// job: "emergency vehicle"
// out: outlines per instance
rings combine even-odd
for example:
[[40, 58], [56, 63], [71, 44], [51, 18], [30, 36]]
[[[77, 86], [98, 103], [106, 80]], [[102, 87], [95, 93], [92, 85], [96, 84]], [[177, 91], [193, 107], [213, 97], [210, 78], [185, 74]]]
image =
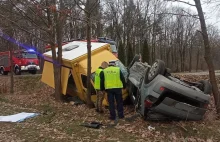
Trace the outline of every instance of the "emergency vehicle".
[[24, 49], [22, 50], [16, 50], [12, 52], [12, 55], [10, 55], [10, 51], [2, 52], [0, 52], [0, 74], [2, 75], [6, 75], [11, 71], [11, 67], [10, 56], [12, 56], [13, 66], [13, 71], [16, 75], [20, 75], [23, 72], [28, 72], [32, 74], [36, 74], [37, 71], [40, 70], [39, 64], [39, 60], [37, 55], [34, 49], [27, 49], [29, 50]]

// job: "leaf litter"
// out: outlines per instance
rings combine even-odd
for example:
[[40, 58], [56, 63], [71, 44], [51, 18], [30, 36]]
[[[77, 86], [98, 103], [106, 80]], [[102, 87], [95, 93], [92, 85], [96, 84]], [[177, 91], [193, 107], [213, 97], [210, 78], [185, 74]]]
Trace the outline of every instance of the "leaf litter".
[[[5, 139], [17, 141], [32, 140], [38, 141], [42, 140], [53, 141], [59, 141], [63, 140], [68, 141], [129, 141], [127, 140], [136, 141], [194, 141], [209, 142], [220, 141], [220, 134], [217, 125], [220, 125], [219, 120], [216, 120], [216, 116], [213, 96], [210, 104], [208, 107], [209, 109], [203, 121], [193, 122], [187, 122], [183, 121], [177, 122], [157, 122], [145, 121], [140, 117], [135, 118], [133, 121], [119, 120], [116, 126], [111, 128], [103, 127], [97, 130], [88, 128], [80, 127], [79, 124], [85, 121], [96, 121], [105, 124], [110, 123], [108, 119], [108, 110], [102, 115], [96, 113], [94, 109], [88, 109], [85, 104], [76, 106], [69, 103], [65, 103], [56, 102], [52, 96], [54, 90], [40, 81], [40, 77], [32, 77], [20, 78], [15, 77], [15, 95], [6, 94], [0, 94], [0, 114], [18, 112], [22, 110], [33, 112], [40, 112], [41, 116], [16, 125], [16, 127], [12, 124], [0, 124], [2, 128], [0, 132], [0, 136]], [[196, 81], [205, 79], [209, 76], [177, 75], [180, 77], [189, 81]], [[125, 111], [126, 117], [130, 117], [136, 114], [131, 106], [125, 106]], [[9, 85], [9, 78], [0, 78]], [[149, 131], [148, 126], [154, 127], [155, 131]], [[220, 76], [216, 79], [220, 85]]]

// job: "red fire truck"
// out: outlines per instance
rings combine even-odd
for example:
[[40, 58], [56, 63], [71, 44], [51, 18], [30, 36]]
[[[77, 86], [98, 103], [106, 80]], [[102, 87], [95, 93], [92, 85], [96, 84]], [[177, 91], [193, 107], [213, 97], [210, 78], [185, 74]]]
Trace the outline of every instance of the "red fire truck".
[[32, 74], [36, 74], [37, 71], [40, 70], [39, 64], [39, 60], [37, 55], [35, 51], [33, 49], [29, 49], [27, 50], [17, 50], [12, 52], [12, 55], [10, 55], [10, 51], [2, 52], [0, 52], [0, 74], [2, 75], [6, 75], [10, 72], [11, 68], [10, 56], [12, 56], [13, 66], [13, 71], [16, 75], [20, 75], [22, 71], [23, 72], [28, 72]]

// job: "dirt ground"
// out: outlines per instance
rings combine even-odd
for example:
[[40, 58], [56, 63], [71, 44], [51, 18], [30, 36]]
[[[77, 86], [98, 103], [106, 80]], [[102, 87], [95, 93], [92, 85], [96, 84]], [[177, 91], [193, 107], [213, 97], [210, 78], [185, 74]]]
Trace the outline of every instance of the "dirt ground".
[[[204, 120], [198, 122], [180, 121], [159, 122], [145, 121], [140, 117], [129, 118], [136, 115], [131, 106], [125, 106], [125, 115], [126, 119], [120, 120], [116, 126], [109, 125], [113, 123], [108, 120], [108, 110], [106, 109], [104, 114], [97, 114], [94, 109], [88, 109], [84, 104], [76, 106], [69, 103], [56, 102], [53, 97], [53, 89], [42, 83], [40, 81], [41, 76], [24, 76], [20, 77], [15, 77], [15, 93], [12, 95], [8, 93], [0, 94], [0, 115], [9, 115], [21, 112], [35, 112], [41, 115], [28, 119], [23, 122], [17, 123], [0, 123], [0, 141], [5, 142], [36, 142], [44, 142], [77, 141], [88, 142], [92, 141], [96, 142], [107, 141], [126, 142], [139, 141], [137, 142], [146, 141], [171, 141], [178, 142], [176, 141], [189, 142], [205, 142], [220, 141], [220, 120], [216, 119], [216, 115], [213, 107], [213, 103], [210, 104], [209, 109]], [[103, 126], [99, 129], [87, 128], [79, 125], [85, 121], [95, 121], [103, 123]], [[195, 76], [180, 76], [183, 78], [194, 81], [200, 79], [207, 78], [207, 76], [193, 77]], [[0, 86], [5, 82], [7, 86], [9, 86], [9, 78], [7, 77], [0, 76]], [[148, 130], [149, 126], [154, 127], [156, 130]], [[5, 91], [10, 91], [8, 87]]]

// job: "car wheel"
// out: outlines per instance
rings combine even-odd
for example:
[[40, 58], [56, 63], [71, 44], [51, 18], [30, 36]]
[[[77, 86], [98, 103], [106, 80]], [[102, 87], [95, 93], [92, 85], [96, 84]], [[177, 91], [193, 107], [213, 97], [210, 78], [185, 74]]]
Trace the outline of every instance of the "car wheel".
[[198, 82], [202, 84], [202, 86], [200, 87], [201, 91], [202, 91], [206, 94], [211, 94], [212, 92], [212, 87], [208, 80], [202, 80]]
[[21, 75], [20, 69], [17, 67], [16, 66], [14, 73], [15, 71], [15, 75]]
[[147, 83], [151, 81], [159, 74], [164, 75], [165, 71], [165, 65], [164, 61], [160, 60], [156, 60], [152, 65], [150, 69], [146, 75], [145, 83]]
[[129, 70], [135, 62], [140, 62], [140, 55], [135, 55], [128, 67]]
[[3, 68], [0, 68], [0, 74], [3, 75], [4, 75], [4, 71]]
[[37, 72], [35, 69], [34, 71], [30, 71], [29, 73], [34, 74], [38, 73]]

